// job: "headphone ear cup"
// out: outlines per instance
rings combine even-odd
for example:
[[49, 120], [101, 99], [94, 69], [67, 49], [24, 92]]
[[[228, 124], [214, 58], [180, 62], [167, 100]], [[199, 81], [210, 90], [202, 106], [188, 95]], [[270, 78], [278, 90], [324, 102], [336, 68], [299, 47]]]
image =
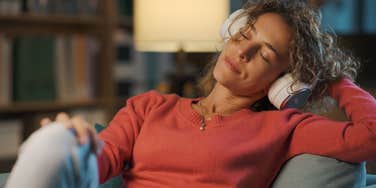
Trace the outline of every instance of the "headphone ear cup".
[[269, 101], [277, 108], [279, 109], [292, 108], [299, 108], [303, 107], [312, 93], [312, 91], [311, 86], [301, 82], [294, 83], [294, 81], [291, 74], [285, 74], [284, 76], [278, 79], [273, 83], [269, 89], [268, 94]]
[[244, 11], [244, 9], [239, 9], [232, 13], [224, 22], [221, 27], [220, 31], [220, 35], [222, 39], [226, 41], [230, 38], [231, 34], [235, 34], [236, 33], [243, 27], [247, 24], [248, 20], [247, 16], [243, 16], [237, 19], [236, 18], [241, 15]]

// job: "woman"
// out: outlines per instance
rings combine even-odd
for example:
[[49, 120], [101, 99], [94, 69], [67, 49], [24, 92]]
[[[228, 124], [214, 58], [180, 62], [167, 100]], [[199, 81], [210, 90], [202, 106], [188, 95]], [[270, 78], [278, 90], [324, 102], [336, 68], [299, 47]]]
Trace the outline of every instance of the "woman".
[[[358, 162], [371, 159], [376, 152], [376, 145], [374, 133], [376, 129], [376, 102], [373, 97], [352, 83], [356, 75], [357, 62], [335, 47], [331, 36], [320, 31], [319, 14], [299, 1], [264, 0], [266, 1], [249, 2], [243, 7], [244, 11], [234, 20], [247, 18], [247, 24], [235, 33], [230, 33], [230, 38], [226, 38], [223, 49], [214, 62], [208, 65], [207, 74], [200, 82], [207, 94], [203, 97], [194, 99], [182, 98], [175, 95], [162, 95], [152, 91], [129, 99], [125, 107], [119, 111], [106, 129], [97, 138], [105, 143], [103, 149], [97, 158], [100, 178], [101, 182], [122, 173], [125, 187], [215, 187], [269, 187], [285, 161], [297, 155], [307, 153], [331, 157], [351, 162]], [[345, 122], [338, 122], [310, 113], [305, 113], [296, 109], [268, 110], [266, 95], [273, 82], [286, 73], [292, 73], [294, 80], [312, 84], [319, 77], [319, 81], [313, 92], [312, 101], [316, 101], [327, 95], [333, 97], [346, 112], [351, 121]], [[78, 117], [71, 119], [65, 114], [59, 114], [56, 120], [67, 127], [75, 129], [78, 140], [84, 143], [87, 135], [91, 135], [91, 141], [95, 140], [93, 131], [85, 121]], [[51, 120], [44, 120], [43, 124], [49, 124]]]

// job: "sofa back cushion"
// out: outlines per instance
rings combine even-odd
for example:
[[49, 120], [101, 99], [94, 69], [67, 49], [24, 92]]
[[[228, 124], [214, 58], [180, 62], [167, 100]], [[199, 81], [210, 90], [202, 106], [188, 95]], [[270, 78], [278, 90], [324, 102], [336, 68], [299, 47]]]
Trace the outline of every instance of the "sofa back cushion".
[[322, 187], [329, 188], [358, 188], [365, 187], [366, 181], [366, 175], [365, 162], [356, 164], [350, 163], [345, 162], [330, 158], [314, 155], [307, 154], [303, 154], [295, 157], [286, 162], [279, 174], [276, 178], [271, 188], [298, 188], [302, 187], [307, 188], [318, 188]]

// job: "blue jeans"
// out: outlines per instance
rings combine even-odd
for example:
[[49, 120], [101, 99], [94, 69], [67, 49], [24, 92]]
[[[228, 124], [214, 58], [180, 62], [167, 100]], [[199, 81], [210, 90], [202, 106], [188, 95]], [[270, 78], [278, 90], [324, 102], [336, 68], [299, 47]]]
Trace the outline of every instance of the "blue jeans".
[[90, 151], [90, 144], [79, 145], [74, 135], [73, 131], [70, 131], [58, 123], [52, 123], [54, 124], [42, 128], [34, 133], [25, 141], [21, 147], [17, 161], [12, 170], [5, 187], [10, 188], [28, 187], [29, 188], [99, 188], [99, 182], [97, 160], [95, 154]]

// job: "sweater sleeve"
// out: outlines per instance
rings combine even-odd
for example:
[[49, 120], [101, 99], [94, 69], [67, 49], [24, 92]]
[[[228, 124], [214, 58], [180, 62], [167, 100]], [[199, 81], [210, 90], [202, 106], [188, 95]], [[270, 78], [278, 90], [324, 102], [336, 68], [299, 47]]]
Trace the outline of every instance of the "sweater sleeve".
[[297, 125], [292, 134], [289, 150], [289, 157], [304, 153], [308, 153], [330, 157], [350, 162], [372, 161], [376, 159], [376, 99], [368, 93], [357, 86], [348, 79], [343, 79], [331, 85], [329, 92], [332, 97], [337, 100], [340, 107], [345, 110], [346, 114], [350, 121], [343, 122], [335, 121], [319, 116], [311, 114], [296, 114], [291, 115], [291, 120], [295, 121]]
[[148, 114], [158, 103], [160, 101], [161, 95], [154, 91], [152, 91], [127, 99], [126, 106], [119, 110], [107, 127], [98, 135], [100, 140], [104, 141], [104, 145], [103, 149], [97, 158], [100, 181], [102, 183], [106, 181], [110, 178], [120, 174], [120, 173], [124, 168], [125, 164], [130, 161], [135, 141], [141, 129], [143, 123]]

